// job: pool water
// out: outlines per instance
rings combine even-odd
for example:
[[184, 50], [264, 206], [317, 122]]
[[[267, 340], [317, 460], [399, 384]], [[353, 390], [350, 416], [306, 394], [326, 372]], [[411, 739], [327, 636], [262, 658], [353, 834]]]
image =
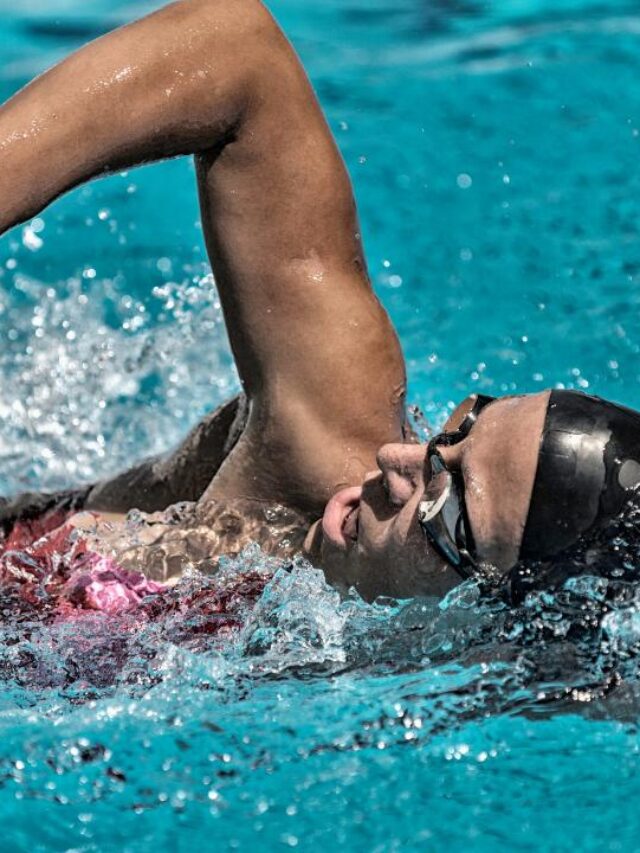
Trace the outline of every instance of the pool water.
[[[640, 604], [632, 588], [604, 608], [604, 585], [586, 579], [553, 596], [540, 594], [512, 613], [466, 584], [442, 602], [341, 601], [317, 573], [302, 564], [284, 573], [251, 549], [223, 569], [228, 580], [250, 571], [263, 580], [257, 603], [238, 604], [244, 627], [223, 633], [200, 602], [213, 582], [191, 573], [175, 592], [177, 604], [154, 619], [97, 615], [44, 626], [34, 613], [3, 602], [0, 644], [0, 809], [6, 850], [250, 849], [459, 850], [635, 850], [640, 836], [638, 756]], [[437, 426], [456, 401], [475, 390], [499, 393], [557, 387], [581, 388], [640, 408], [640, 50], [638, 3], [441, 0], [274, 0], [271, 7], [303, 57], [354, 179], [373, 282], [400, 333], [409, 366], [410, 397]], [[204, 254], [191, 163], [184, 160], [122, 174], [77, 190], [0, 241], [0, 494], [86, 482], [171, 445], [204, 413], [238, 389], [218, 302]], [[20, 7], [1, 0], [0, 95], [2, 99], [80, 43], [155, 6], [121, 0], [31, 0]]]

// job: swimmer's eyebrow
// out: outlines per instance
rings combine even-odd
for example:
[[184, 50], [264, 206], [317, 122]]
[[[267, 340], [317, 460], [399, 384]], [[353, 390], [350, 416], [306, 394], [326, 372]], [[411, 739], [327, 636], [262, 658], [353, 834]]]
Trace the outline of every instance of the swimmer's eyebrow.
[[[470, 476], [470, 470], [467, 458], [471, 444], [467, 441], [469, 437], [473, 435], [474, 430], [486, 411], [490, 409], [494, 404], [506, 400], [514, 399], [526, 395], [507, 395], [493, 399], [484, 406], [478, 414], [475, 422], [471, 427], [468, 434], [457, 443], [447, 446], [452, 450], [459, 449], [454, 455], [453, 461], [446, 460], [439, 451], [436, 443], [435, 450], [442, 460], [446, 468], [451, 471], [458, 471], [464, 479], [465, 490], [467, 486], [467, 476]], [[430, 467], [428, 462], [429, 453], [425, 455], [425, 460], [423, 468], [423, 474], [426, 483], [430, 472]], [[456, 428], [447, 431], [443, 430], [436, 434], [430, 441], [434, 441], [448, 434], [455, 433]], [[441, 445], [446, 448], [447, 444]]]

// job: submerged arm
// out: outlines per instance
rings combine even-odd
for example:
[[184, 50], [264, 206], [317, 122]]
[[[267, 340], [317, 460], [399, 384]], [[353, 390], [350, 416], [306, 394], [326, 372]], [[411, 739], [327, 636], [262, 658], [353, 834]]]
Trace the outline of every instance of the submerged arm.
[[250, 403], [247, 429], [206, 493], [208, 497], [248, 495], [316, 510], [337, 486], [358, 480], [373, 465], [377, 446], [400, 437], [403, 414], [404, 368], [395, 334], [369, 286], [351, 188], [344, 166], [306, 77], [289, 44], [259, 0], [184, 0], [92, 43], [30, 84], [0, 109], [0, 233], [32, 216], [66, 190], [94, 176], [145, 162], [183, 154], [195, 154], [205, 237], [243, 387]]

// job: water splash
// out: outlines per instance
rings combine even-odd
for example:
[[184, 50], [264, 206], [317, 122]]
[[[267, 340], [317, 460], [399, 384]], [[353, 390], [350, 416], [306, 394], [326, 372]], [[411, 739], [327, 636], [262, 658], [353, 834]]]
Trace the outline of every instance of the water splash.
[[[237, 557], [224, 559], [216, 576], [190, 571], [173, 587], [154, 593], [114, 615], [87, 609], [77, 599], [74, 612], [46, 609], [57, 597], [55, 586], [44, 584], [40, 601], [17, 607], [22, 575], [3, 579], [0, 630], [0, 810], [22, 800], [49, 817], [35, 832], [42, 845], [73, 837], [93, 849], [126, 842], [135, 825], [138, 838], [162, 838], [169, 825], [224, 819], [228, 811], [250, 815], [250, 827], [280, 799], [270, 780], [289, 779], [288, 808], [294, 816], [328, 784], [352, 801], [348, 782], [373, 773], [370, 796], [381, 796], [383, 776], [392, 768], [396, 786], [400, 784], [397, 763], [409, 748], [409, 765], [400, 775], [409, 780], [414, 762], [443, 761], [474, 769], [508, 754], [519, 732], [517, 720], [548, 719], [563, 713], [627, 720], [637, 701], [638, 596], [602, 578], [575, 577], [556, 593], [532, 592], [518, 610], [485, 596], [469, 581], [443, 600], [363, 602], [355, 593], [342, 597], [302, 558], [284, 566], [252, 546]], [[49, 573], [67, 573], [78, 542], [61, 541]], [[487, 720], [510, 720], [509, 734], [487, 725]], [[15, 822], [8, 831], [10, 840], [19, 843], [21, 828]], [[284, 824], [274, 815], [279, 834], [287, 835], [288, 812]], [[319, 802], [332, 801], [327, 790]]]
[[[161, 452], [179, 440], [198, 417], [232, 395], [236, 388], [218, 297], [211, 276], [202, 268], [179, 280], [156, 285], [147, 303], [121, 293], [121, 283], [111, 279], [73, 278], [56, 287], [16, 272], [9, 287], [0, 290], [0, 334], [4, 343], [0, 357], [0, 416], [3, 426], [0, 442], [0, 495], [31, 488], [45, 490], [91, 481], [132, 464], [147, 454]], [[193, 399], [203, 401], [194, 407]]]

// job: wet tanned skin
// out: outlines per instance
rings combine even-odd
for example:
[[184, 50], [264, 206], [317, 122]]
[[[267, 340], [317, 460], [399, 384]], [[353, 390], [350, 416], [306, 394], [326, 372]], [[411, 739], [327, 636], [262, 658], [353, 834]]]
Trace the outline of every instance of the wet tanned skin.
[[[417, 507], [424, 490], [425, 447], [403, 443], [405, 368], [396, 334], [369, 285], [350, 180], [314, 94], [294, 51], [259, 0], [183, 0], [88, 45], [29, 85], [0, 108], [0, 234], [31, 217], [64, 192], [96, 176], [154, 160], [181, 155], [195, 156], [204, 234], [248, 408], [244, 431], [202, 495], [202, 501], [244, 498], [270, 504], [279, 502], [312, 518], [321, 515], [328, 500], [340, 489], [350, 485], [349, 501], [360, 509], [357, 540], [343, 535], [336, 521], [346, 504], [329, 500], [323, 523], [315, 525], [307, 540], [309, 552], [336, 585], [356, 585], [364, 596], [442, 594], [460, 579], [428, 546], [417, 524]], [[547, 395], [500, 400], [484, 410], [464, 443], [441, 451], [448, 464], [464, 473], [470, 518], [480, 557], [507, 569], [515, 560], [531, 492]], [[112, 509], [118, 479], [94, 491], [94, 509]], [[138, 477], [141, 490], [148, 470], [142, 466]]]
[[287, 504], [316, 517], [336, 488], [358, 481], [373, 464], [378, 446], [401, 438], [404, 413], [405, 370], [397, 338], [369, 283], [349, 177], [298, 57], [259, 0], [183, 0], [88, 45], [27, 86], [0, 109], [0, 233], [36, 214], [60, 194], [92, 177], [157, 159], [190, 154], [195, 156], [205, 238], [242, 384], [249, 402], [249, 417], [243, 435], [205, 492], [205, 499], [247, 498]]

